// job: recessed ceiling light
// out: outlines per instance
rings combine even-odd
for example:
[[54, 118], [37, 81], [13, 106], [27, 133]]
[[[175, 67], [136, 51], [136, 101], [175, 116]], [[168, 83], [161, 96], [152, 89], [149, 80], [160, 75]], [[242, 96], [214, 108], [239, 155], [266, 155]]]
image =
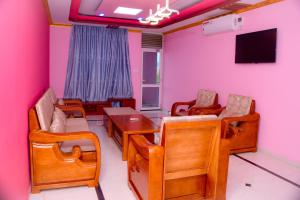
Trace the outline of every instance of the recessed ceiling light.
[[121, 14], [131, 15], [135, 15], [139, 14], [142, 10], [142, 9], [129, 8], [123, 7], [118, 7], [114, 12], [114, 13]]
[[101, 16], [101, 17], [105, 15], [104, 13], [100, 13], [99, 16]]

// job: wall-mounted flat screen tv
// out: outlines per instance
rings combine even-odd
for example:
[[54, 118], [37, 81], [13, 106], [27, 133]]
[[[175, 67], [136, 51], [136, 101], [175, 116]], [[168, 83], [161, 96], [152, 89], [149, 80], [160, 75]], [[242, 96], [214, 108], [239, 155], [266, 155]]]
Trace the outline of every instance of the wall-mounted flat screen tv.
[[235, 59], [235, 63], [275, 63], [276, 61], [276, 53], [277, 29], [275, 28], [276, 29], [272, 29], [255, 32], [238, 35], [236, 37], [236, 46]]

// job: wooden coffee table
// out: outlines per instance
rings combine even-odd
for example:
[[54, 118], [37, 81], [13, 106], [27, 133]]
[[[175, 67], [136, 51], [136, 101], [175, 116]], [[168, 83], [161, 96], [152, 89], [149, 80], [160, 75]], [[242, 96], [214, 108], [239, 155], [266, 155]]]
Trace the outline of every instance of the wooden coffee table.
[[112, 137], [112, 131], [113, 133], [112, 127], [112, 123], [111, 116], [118, 115], [127, 115], [136, 114], [140, 114], [139, 112], [130, 107], [105, 107], [107, 108], [103, 108], [103, 114], [104, 112], [103, 118], [103, 122], [104, 126], [107, 130], [109, 138], [110, 137]]
[[141, 114], [131, 114], [129, 115], [114, 115], [110, 116], [110, 117], [112, 124], [112, 137], [121, 148], [122, 150], [122, 158], [123, 160], [127, 160], [128, 147], [129, 136], [131, 135], [138, 134], [142, 134], [146, 136], [150, 141], [154, 139], [154, 134], [152, 133], [159, 132], [160, 130], [159, 126], [155, 125], [152, 121], [143, 115]]

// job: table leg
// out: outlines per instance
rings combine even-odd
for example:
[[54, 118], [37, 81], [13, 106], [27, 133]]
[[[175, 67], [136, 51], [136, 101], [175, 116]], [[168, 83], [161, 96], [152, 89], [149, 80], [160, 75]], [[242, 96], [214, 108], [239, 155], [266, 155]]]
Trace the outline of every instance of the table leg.
[[108, 120], [108, 128], [107, 126], [108, 132], [108, 136], [111, 137], [112, 137], [113, 133], [113, 126], [112, 121], [109, 117]]
[[122, 151], [122, 160], [126, 161], [128, 156], [127, 153], [128, 155], [128, 138], [129, 140], [128, 136], [129, 137], [127, 133], [123, 133], [123, 137], [122, 140], [123, 138]]

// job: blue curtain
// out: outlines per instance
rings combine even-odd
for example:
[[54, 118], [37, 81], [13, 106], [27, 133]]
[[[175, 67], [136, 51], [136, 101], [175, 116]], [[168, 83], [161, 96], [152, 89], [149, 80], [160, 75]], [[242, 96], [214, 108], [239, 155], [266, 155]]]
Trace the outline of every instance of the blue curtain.
[[132, 87], [129, 56], [128, 39], [128, 31], [124, 29], [113, 29], [102, 27], [74, 25], [72, 31], [71, 39], [70, 43], [69, 56], [64, 94], [64, 98], [79, 98], [85, 101], [104, 101], [111, 97], [120, 98], [127, 98], [132, 97]]

